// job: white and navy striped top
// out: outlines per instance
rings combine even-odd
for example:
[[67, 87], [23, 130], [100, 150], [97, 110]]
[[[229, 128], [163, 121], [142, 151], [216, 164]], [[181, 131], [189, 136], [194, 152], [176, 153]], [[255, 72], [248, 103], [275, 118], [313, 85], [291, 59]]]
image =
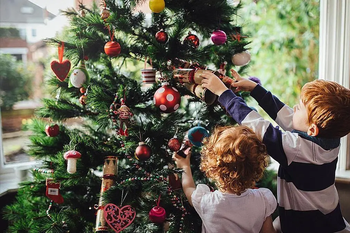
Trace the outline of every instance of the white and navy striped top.
[[253, 129], [263, 141], [267, 148], [269, 155], [275, 159], [280, 165], [278, 173], [277, 188], [277, 196], [279, 207], [279, 214], [281, 226], [283, 233], [320, 233], [343, 232], [350, 232], [349, 225], [342, 216], [339, 204], [339, 199], [335, 184], [335, 173], [340, 143], [340, 139], [326, 139], [308, 136], [306, 133], [292, 130], [293, 109], [284, 104], [276, 97], [259, 85], [257, 85], [251, 93], [251, 96], [257, 100], [259, 104], [279, 126], [274, 127], [269, 121], [264, 119], [261, 115], [247, 106], [243, 99], [237, 96], [230, 90], [225, 91], [219, 98], [219, 101], [238, 124], [245, 125]]

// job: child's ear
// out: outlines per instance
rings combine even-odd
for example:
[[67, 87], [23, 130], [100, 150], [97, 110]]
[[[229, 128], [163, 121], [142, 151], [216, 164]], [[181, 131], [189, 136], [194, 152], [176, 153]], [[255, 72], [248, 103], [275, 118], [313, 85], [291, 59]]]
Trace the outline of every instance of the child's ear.
[[307, 133], [309, 136], [317, 136], [319, 133], [319, 129], [317, 125], [313, 123], [309, 126]]

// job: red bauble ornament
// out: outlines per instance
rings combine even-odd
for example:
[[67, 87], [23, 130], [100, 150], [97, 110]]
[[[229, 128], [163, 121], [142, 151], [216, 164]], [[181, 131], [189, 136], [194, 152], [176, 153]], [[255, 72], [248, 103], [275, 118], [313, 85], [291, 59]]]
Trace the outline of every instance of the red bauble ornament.
[[173, 137], [175, 138], [171, 138], [168, 142], [168, 146], [170, 150], [174, 151], [178, 151], [180, 149], [181, 145], [181, 143], [177, 137]]
[[158, 31], [155, 35], [155, 37], [157, 41], [158, 42], [163, 44], [167, 42], [168, 38], [168, 36], [166, 32], [162, 30], [160, 31]]
[[165, 83], [155, 92], [154, 97], [154, 103], [162, 112], [166, 113], [170, 113], [175, 111], [179, 108], [181, 100], [181, 98], [180, 94], [176, 88], [172, 87], [166, 83]]
[[146, 160], [150, 158], [151, 154], [151, 148], [143, 142], [139, 142], [139, 146], [136, 148], [135, 153], [136, 158], [140, 160]]
[[104, 50], [107, 55], [111, 57], [115, 57], [119, 55], [121, 51], [121, 47], [119, 43], [115, 41], [110, 41], [106, 43], [104, 47]]
[[227, 36], [225, 32], [221, 30], [217, 30], [212, 33], [211, 38], [212, 42], [216, 45], [221, 45], [225, 43], [227, 39]]
[[154, 223], [163, 223], [165, 221], [166, 217], [166, 212], [164, 208], [159, 206], [156, 206], [152, 208], [149, 213], [149, 219]]
[[82, 105], [86, 105], [87, 97], [86, 95], [82, 95], [79, 99], [79, 101]]
[[198, 48], [199, 44], [199, 40], [197, 36], [191, 33], [189, 33], [187, 37], [184, 39], [184, 43], [194, 48]]
[[86, 91], [87, 90], [83, 87], [80, 88], [80, 93], [84, 94]]
[[54, 137], [58, 135], [59, 133], [59, 126], [56, 124], [52, 125], [47, 125], [45, 129], [45, 131], [47, 135], [47, 136], [52, 137]]

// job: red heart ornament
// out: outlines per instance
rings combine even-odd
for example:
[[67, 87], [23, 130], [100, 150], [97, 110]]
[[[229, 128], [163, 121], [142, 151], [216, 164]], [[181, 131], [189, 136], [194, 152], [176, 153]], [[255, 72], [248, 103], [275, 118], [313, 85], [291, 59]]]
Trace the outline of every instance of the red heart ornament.
[[56, 124], [52, 125], [47, 125], [45, 129], [45, 131], [47, 135], [47, 136], [52, 137], [54, 137], [58, 135], [59, 133], [59, 126]]
[[61, 82], [65, 80], [68, 75], [69, 72], [71, 67], [71, 64], [69, 60], [65, 60], [62, 62], [56, 61], [52, 61], [51, 64], [51, 68], [53, 72], [54, 72], [56, 76]]
[[124, 206], [121, 208], [113, 204], [109, 203], [104, 208], [104, 217], [109, 226], [116, 232], [118, 233], [120, 232], [129, 226], [134, 220], [136, 216], [136, 212], [134, 208], [129, 205]]

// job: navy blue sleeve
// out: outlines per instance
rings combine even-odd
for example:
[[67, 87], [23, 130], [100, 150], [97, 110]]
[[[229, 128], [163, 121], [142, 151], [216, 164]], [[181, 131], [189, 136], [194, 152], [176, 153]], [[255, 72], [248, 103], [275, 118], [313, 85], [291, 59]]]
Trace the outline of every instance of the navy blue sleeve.
[[273, 120], [276, 120], [277, 116], [277, 113], [283, 108], [285, 104], [279, 100], [276, 96], [272, 95], [272, 93], [268, 91], [258, 84], [251, 92], [250, 94]]

